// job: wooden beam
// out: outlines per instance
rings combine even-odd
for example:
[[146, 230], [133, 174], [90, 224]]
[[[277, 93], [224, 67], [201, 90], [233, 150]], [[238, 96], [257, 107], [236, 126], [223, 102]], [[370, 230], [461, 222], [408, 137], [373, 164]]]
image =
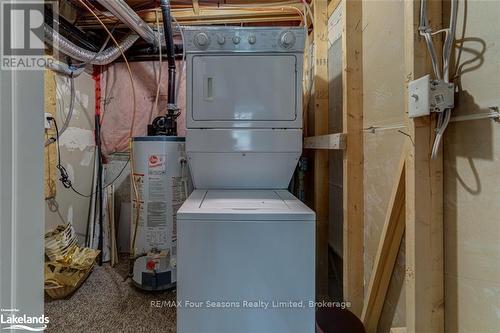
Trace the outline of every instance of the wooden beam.
[[364, 202], [363, 181], [364, 177], [363, 162], [363, 81], [362, 68], [363, 64], [362, 57], [362, 1], [342, 1], [343, 28], [342, 35], [343, 53], [342, 57], [343, 65], [343, 128], [347, 136], [347, 148], [344, 152], [343, 197], [344, 206], [343, 259], [343, 292], [344, 300], [351, 302], [351, 311], [360, 317], [362, 311], [364, 284], [363, 259], [364, 237], [363, 233], [364, 223]]
[[[273, 17], [277, 19], [288, 16], [294, 16], [296, 20], [301, 20], [300, 14], [292, 8], [268, 8], [264, 7], [263, 9], [229, 8], [224, 8], [220, 9], [214, 8], [205, 8], [201, 9], [199, 14], [193, 15], [193, 10], [173, 10], [172, 14], [177, 20], [196, 19], [219, 19], [226, 18], [224, 19], [233, 18], [250, 18]], [[147, 21], [149, 21], [148, 17], [143, 18]]]
[[[302, 19], [299, 13], [292, 8], [281, 8], [263, 7], [263, 9], [227, 8], [200, 8], [199, 14], [195, 14], [192, 8], [178, 9], [172, 10], [172, 14], [180, 24], [200, 24], [233, 23], [279, 22], [294, 21], [301, 21]], [[89, 29], [100, 28], [99, 23], [91, 16], [88, 15], [78, 20], [77, 24], [79, 27]], [[156, 24], [156, 15], [154, 10], [139, 13], [139, 16], [147, 23], [152, 26]], [[106, 25], [112, 25], [116, 24], [116, 18], [112, 17], [110, 18], [101, 18]], [[127, 27], [120, 23], [117, 27]]]
[[304, 138], [304, 143], [303, 147], [306, 149], [317, 149], [338, 150], [345, 149], [346, 145], [346, 135], [343, 133], [337, 133], [333, 134], [323, 135], [318, 136], [308, 137]]
[[200, 11], [199, 3], [198, 0], [193, 0], [192, 3], [193, 7], [193, 11], [195, 15], [199, 15]]
[[380, 317], [392, 274], [403, 236], [405, 227], [405, 168], [406, 150], [404, 147], [393, 186], [377, 252], [370, 277], [370, 280], [361, 318], [365, 326], [367, 333], [376, 333]]
[[[328, 150], [316, 150], [314, 153], [314, 209], [317, 217], [316, 228], [316, 291], [318, 296], [324, 296], [328, 294], [328, 228], [329, 194], [328, 179], [329, 175], [328, 154]], [[327, 0], [314, 0], [314, 47], [313, 51], [314, 65], [314, 135], [318, 136], [328, 134], [328, 78], [327, 53], [328, 49], [327, 8]]]
[[[417, 333], [421, 332], [432, 333], [444, 332], [444, 295], [443, 226], [443, 168], [442, 155], [435, 160], [430, 158], [436, 120], [435, 115], [406, 120], [409, 148], [406, 163], [406, 272], [405, 276], [406, 288], [406, 327], [408, 333]], [[425, 43], [423, 38], [418, 35], [418, 31], [420, 12], [420, 1], [405, 1], [404, 8], [405, 30], [405, 67], [407, 82], [432, 72], [432, 68]], [[432, 26], [437, 28], [441, 27], [442, 19], [442, 0], [430, 0], [428, 4], [428, 15]], [[442, 46], [438, 42], [435, 49], [440, 50]]]

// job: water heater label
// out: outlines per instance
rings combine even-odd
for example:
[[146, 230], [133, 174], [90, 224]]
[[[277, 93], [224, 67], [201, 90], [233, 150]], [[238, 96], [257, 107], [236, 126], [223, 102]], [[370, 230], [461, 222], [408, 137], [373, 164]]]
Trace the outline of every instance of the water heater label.
[[155, 155], [150, 155], [148, 159], [148, 174], [151, 175], [164, 175], [166, 171], [166, 155], [154, 154]]
[[149, 201], [147, 209], [147, 227], [157, 227], [166, 226], [167, 222], [167, 204], [165, 201], [161, 202], [153, 202]]
[[165, 227], [157, 228], [148, 228], [146, 232], [146, 243], [148, 244], [149, 248], [153, 248], [160, 249], [169, 247], [168, 236], [168, 232], [166, 229], [166, 225]]
[[164, 177], [158, 176], [149, 176], [148, 183], [148, 187], [149, 201], [152, 202], [165, 202], [166, 200], [166, 187], [164, 183]]

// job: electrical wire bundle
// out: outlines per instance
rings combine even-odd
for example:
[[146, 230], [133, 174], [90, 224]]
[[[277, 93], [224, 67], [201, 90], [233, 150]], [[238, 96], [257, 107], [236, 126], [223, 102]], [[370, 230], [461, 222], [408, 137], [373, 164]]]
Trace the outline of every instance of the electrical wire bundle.
[[[450, 67], [451, 53], [455, 37], [458, 11], [458, 0], [451, 0], [451, 11], [449, 27], [433, 32], [429, 22], [427, 5], [429, 0], [421, 0], [419, 34], [424, 37], [431, 58], [434, 74], [437, 80], [442, 80], [448, 84], [450, 81]], [[436, 129], [436, 135], [433, 146], [431, 156], [433, 160], [437, 157], [442, 137], [450, 121], [452, 109], [448, 108], [439, 113]], [[443, 71], [442, 74], [432, 37], [433, 36], [443, 32], [445, 33], [445, 41], [443, 47], [443, 52], [442, 56], [443, 62]]]
[[[56, 167], [60, 173], [60, 177], [59, 179], [65, 188], [73, 190], [77, 194], [83, 197], [88, 198], [92, 197], [97, 192], [93, 192], [89, 194], [84, 194], [80, 191], [76, 189], [70, 178], [66, 168], [62, 164], [61, 154], [60, 149], [59, 138], [61, 134], [58, 128], [58, 126], [55, 118], [52, 117], [47, 119], [53, 122], [56, 130], [56, 137], [51, 139], [52, 141], [57, 142], [57, 152], [58, 158]], [[125, 164], [112, 181], [102, 187], [105, 189], [114, 184], [123, 173], [130, 162], [130, 158], [128, 158]]]

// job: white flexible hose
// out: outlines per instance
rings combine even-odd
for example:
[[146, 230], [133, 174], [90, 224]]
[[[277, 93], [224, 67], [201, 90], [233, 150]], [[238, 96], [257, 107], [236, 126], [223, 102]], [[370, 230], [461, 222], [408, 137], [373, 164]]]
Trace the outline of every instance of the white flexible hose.
[[432, 40], [431, 34], [427, 32], [423, 32], [422, 34], [425, 39], [427, 46], [431, 59], [433, 69], [436, 79], [440, 80], [442, 78], [441, 76], [441, 72], [439, 67], [438, 58], [436, 53], [434, 44]]
[[446, 109], [444, 112], [444, 119], [442, 125], [436, 129], [436, 136], [433, 145], [431, 156], [432, 159], [436, 159], [438, 155], [440, 144], [442, 140], [443, 135], [448, 125], [451, 118], [451, 109]]
[[314, 22], [314, 17], [310, 6], [307, 1], [300, 1], [304, 6], [305, 10], [309, 16], [311, 20], [311, 22]]

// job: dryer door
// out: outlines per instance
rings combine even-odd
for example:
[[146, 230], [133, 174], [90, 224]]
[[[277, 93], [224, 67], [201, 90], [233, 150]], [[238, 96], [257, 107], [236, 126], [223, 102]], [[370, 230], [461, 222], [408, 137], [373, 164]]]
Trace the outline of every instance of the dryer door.
[[294, 54], [272, 55], [232, 54], [234, 55], [197, 55], [192, 58], [192, 78], [191, 111], [192, 120], [197, 121], [244, 123], [248, 124], [284, 121], [293, 121], [297, 119], [298, 105], [297, 92], [302, 90], [297, 78], [297, 58]]

